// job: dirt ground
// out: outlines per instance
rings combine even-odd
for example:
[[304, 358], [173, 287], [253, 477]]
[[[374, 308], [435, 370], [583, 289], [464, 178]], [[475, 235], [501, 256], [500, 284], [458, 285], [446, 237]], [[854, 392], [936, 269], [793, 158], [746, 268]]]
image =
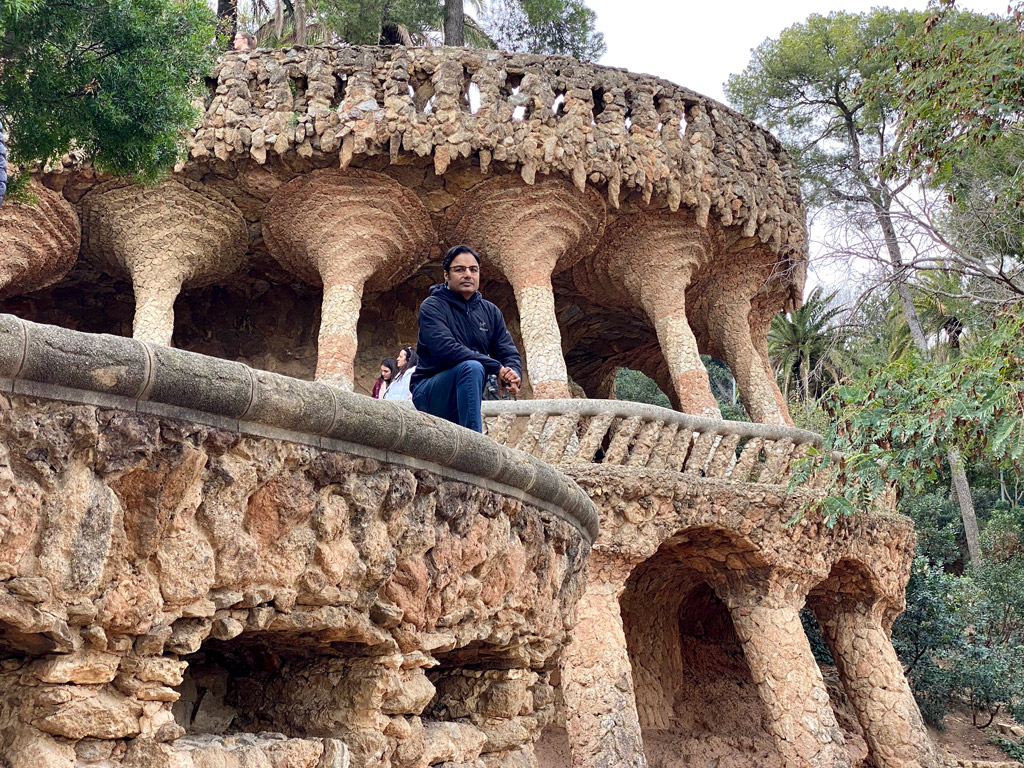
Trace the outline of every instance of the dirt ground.
[[931, 737], [947, 751], [957, 758], [1001, 762], [1012, 762], [1012, 758], [994, 744], [987, 741], [999, 732], [995, 723], [990, 727], [981, 731], [972, 724], [970, 712], [955, 712], [948, 714], [944, 721], [944, 730], [930, 729]]

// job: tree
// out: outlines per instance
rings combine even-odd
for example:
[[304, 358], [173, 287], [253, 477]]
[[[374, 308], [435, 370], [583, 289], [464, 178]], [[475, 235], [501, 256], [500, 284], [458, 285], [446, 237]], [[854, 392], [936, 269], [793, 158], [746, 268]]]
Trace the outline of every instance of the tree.
[[846, 310], [834, 303], [836, 292], [825, 295], [822, 286], [817, 286], [800, 308], [790, 313], [781, 313], [773, 317], [768, 336], [769, 355], [781, 380], [783, 391], [788, 400], [794, 375], [799, 383], [799, 393], [806, 409], [810, 409], [812, 403], [823, 391], [822, 379], [827, 373], [833, 384], [839, 384], [843, 341], [843, 334], [834, 321]]
[[596, 30], [596, 14], [580, 0], [491, 0], [485, 4], [481, 20], [483, 26], [498, 47], [506, 50], [571, 56], [586, 61], [599, 59], [606, 49], [603, 35]]
[[[254, 0], [251, 17], [259, 43], [264, 46], [289, 45], [343, 41], [351, 44], [466, 45], [546, 54], [571, 55], [584, 60], [598, 59], [605, 49], [603, 37], [595, 28], [596, 16], [581, 0], [470, 0], [475, 17], [465, 12], [464, 0], [300, 0], [278, 0], [272, 5], [265, 0]], [[304, 17], [305, 31], [300, 36], [297, 21]], [[222, 20], [222, 27], [230, 27], [230, 20]]]
[[4, 76], [0, 79], [0, 100], [9, 134], [8, 155], [13, 168], [25, 169], [56, 158], [74, 148], [85, 152], [100, 170], [149, 181], [174, 165], [184, 149], [184, 130], [199, 117], [191, 102], [203, 89], [203, 79], [212, 63], [209, 43], [213, 36], [212, 16], [202, 0], [35, 0], [16, 2], [0, 0], [0, 59]]
[[[898, 116], [890, 95], [883, 89], [864, 87], [895, 67], [891, 59], [870, 54], [913, 32], [925, 23], [925, 14], [879, 9], [866, 14], [833, 13], [828, 16], [814, 15], [758, 46], [745, 72], [729, 78], [726, 90], [729, 99], [748, 116], [763, 123], [779, 135], [800, 166], [808, 200], [814, 207], [866, 217], [868, 226], [880, 239], [889, 277], [899, 299], [914, 344], [922, 357], [927, 358], [931, 350], [914, 303], [896, 215], [897, 199], [915, 183], [915, 176], [893, 176], [891, 159], [899, 154], [900, 140], [896, 131]], [[946, 451], [954, 489], [963, 516], [972, 560], [980, 558], [977, 526], [964, 464], [955, 446]]]

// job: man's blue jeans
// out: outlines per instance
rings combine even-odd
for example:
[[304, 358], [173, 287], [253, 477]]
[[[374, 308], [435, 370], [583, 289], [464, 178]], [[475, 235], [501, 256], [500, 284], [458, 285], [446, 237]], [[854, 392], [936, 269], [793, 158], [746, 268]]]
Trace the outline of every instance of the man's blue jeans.
[[413, 393], [413, 403], [418, 410], [446, 419], [478, 432], [482, 432], [481, 403], [485, 377], [484, 367], [480, 362], [472, 360], [463, 362], [424, 381], [417, 383]]

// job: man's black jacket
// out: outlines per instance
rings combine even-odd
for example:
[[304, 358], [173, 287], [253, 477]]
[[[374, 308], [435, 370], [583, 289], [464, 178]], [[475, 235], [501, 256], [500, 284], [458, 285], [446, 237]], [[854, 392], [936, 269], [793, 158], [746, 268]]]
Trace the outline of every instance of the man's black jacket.
[[486, 374], [497, 374], [502, 366], [510, 367], [522, 376], [521, 358], [508, 332], [501, 312], [494, 304], [483, 299], [479, 292], [474, 293], [467, 302], [458, 294], [449, 290], [446, 284], [431, 286], [429, 295], [420, 306], [417, 353], [418, 361], [410, 386], [414, 387], [420, 382], [468, 360], [477, 360], [483, 365]]

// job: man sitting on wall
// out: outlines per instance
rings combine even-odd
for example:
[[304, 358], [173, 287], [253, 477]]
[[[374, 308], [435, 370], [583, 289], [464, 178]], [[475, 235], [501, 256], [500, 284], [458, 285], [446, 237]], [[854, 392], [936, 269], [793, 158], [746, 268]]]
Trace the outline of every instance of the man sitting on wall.
[[446, 419], [478, 432], [482, 432], [481, 401], [486, 376], [494, 374], [513, 396], [519, 392], [522, 368], [521, 358], [508, 332], [500, 309], [480, 296], [480, 258], [473, 248], [459, 244], [448, 251], [443, 260], [444, 283], [433, 286], [420, 308], [417, 354], [419, 359], [411, 384], [414, 405], [417, 409]]

